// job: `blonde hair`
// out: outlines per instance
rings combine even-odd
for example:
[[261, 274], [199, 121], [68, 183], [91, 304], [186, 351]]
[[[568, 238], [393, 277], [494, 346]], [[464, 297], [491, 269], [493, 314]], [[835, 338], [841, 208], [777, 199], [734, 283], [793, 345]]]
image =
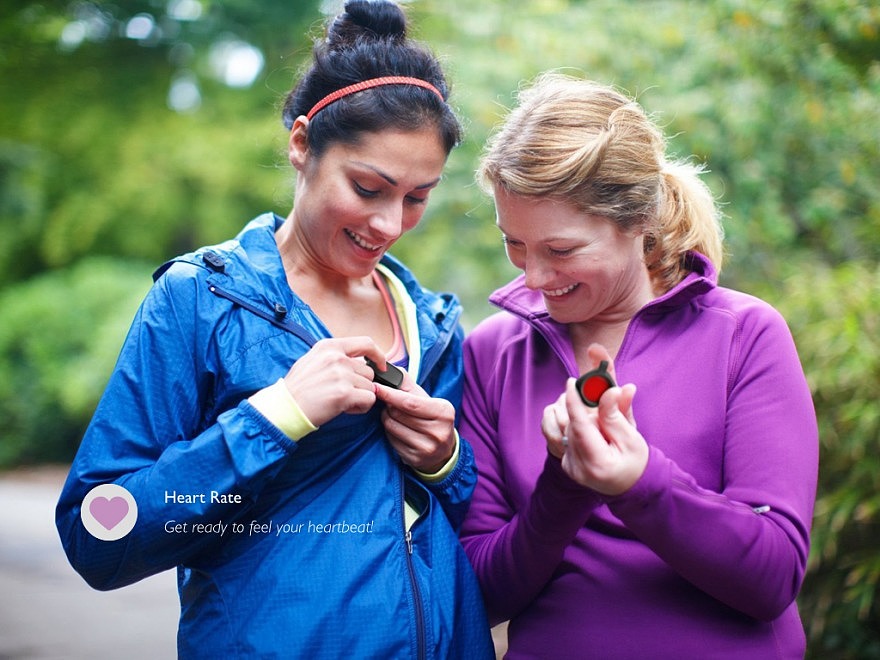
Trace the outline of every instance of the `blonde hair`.
[[616, 224], [621, 231], [639, 231], [645, 236], [645, 261], [657, 291], [667, 291], [687, 275], [687, 252], [693, 250], [704, 254], [720, 273], [723, 256], [723, 234], [718, 207], [709, 189], [700, 178], [704, 168], [685, 161], [667, 161], [665, 137], [639, 104], [611, 87], [557, 73], [545, 73], [518, 94], [518, 104], [488, 142], [476, 176], [482, 188], [491, 195], [497, 185], [517, 195], [550, 197], [570, 204], [586, 214], [604, 217]]

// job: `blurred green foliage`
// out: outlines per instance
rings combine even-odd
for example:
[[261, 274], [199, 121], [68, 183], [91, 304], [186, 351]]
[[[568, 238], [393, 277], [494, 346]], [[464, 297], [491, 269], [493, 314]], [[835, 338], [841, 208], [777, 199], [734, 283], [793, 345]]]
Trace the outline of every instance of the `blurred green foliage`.
[[813, 394], [820, 428], [820, 482], [812, 535], [812, 547], [808, 577], [799, 604], [812, 638], [810, 658], [880, 658], [880, 551], [880, 341], [880, 265], [854, 261], [834, 268], [820, 264], [800, 264], [782, 281], [778, 306], [792, 327]]
[[880, 583], [880, 408], [880, 316], [880, 265], [854, 262], [831, 268], [825, 265], [803, 264], [784, 280], [778, 307], [792, 326], [817, 408], [820, 431], [820, 482], [814, 522], [808, 580], [799, 602], [814, 641], [810, 658], [880, 658], [880, 601], [877, 596]]
[[0, 444], [0, 467], [25, 463], [69, 461], [78, 446], [82, 431], [89, 420], [116, 359], [120, 345], [139, 303], [149, 288], [149, 278], [144, 278], [144, 264], [131, 264], [105, 257], [87, 257], [70, 268], [47, 273], [0, 291], [0, 308], [3, 320], [0, 327], [0, 417], [3, 421], [3, 438]]
[[[617, 85], [635, 96], [666, 128], [672, 153], [708, 163], [708, 182], [724, 205], [729, 256], [721, 282], [763, 296], [789, 319], [814, 396], [821, 429], [821, 464], [810, 570], [800, 601], [810, 638], [810, 658], [880, 658], [880, 552], [880, 425], [877, 309], [880, 305], [880, 6], [854, 0], [581, 0], [415, 0], [408, 4], [415, 36], [427, 42], [445, 61], [468, 139], [451, 155], [443, 184], [435, 191], [423, 222], [394, 248], [429, 287], [456, 291], [465, 303], [467, 328], [491, 311], [485, 297], [515, 272], [503, 257], [491, 203], [477, 190], [472, 177], [484, 141], [524, 81], [549, 68]], [[0, 7], [0, 417], [0, 466], [71, 458], [154, 267], [175, 254], [225, 239], [265, 209], [288, 214], [293, 181], [278, 107], [321, 31], [320, 3], [262, 0], [121, 0], [117, 3], [45, 0]], [[253, 81], [234, 81], [227, 56], [235, 50], [263, 58]], [[342, 0], [321, 2], [337, 10]]]

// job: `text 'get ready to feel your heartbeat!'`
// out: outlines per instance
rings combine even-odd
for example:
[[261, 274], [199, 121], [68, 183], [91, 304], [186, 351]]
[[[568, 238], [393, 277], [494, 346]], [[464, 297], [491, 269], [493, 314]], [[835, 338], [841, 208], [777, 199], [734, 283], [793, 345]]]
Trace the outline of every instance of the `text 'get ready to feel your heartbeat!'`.
[[[209, 521], [179, 520], [170, 516], [164, 523], [164, 532], [170, 534], [215, 534], [222, 537], [228, 534], [240, 534], [249, 536], [272, 535], [276, 537], [293, 534], [372, 534], [375, 521], [325, 521], [308, 520], [293, 522], [281, 522], [258, 520], [225, 522], [221, 520]], [[128, 535], [134, 528], [137, 521], [138, 509], [134, 496], [126, 489], [116, 484], [104, 484], [94, 487], [84, 498], [81, 509], [82, 522], [91, 535], [101, 540], [110, 541], [118, 540]], [[181, 493], [174, 490], [164, 492], [164, 504], [172, 508], [176, 505], [207, 504], [243, 504], [242, 495], [212, 491], [205, 493]]]

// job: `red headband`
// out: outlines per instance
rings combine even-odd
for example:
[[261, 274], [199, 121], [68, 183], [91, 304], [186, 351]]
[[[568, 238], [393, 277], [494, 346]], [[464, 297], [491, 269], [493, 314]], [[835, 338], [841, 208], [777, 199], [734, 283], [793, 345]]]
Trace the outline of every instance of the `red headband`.
[[324, 97], [313, 106], [306, 116], [309, 120], [320, 110], [338, 100], [348, 95], [378, 86], [394, 84], [405, 84], [417, 86], [432, 91], [440, 98], [441, 102], [444, 101], [443, 97], [440, 91], [430, 83], [418, 78], [402, 76], [387, 76], [367, 80], [339, 89]]

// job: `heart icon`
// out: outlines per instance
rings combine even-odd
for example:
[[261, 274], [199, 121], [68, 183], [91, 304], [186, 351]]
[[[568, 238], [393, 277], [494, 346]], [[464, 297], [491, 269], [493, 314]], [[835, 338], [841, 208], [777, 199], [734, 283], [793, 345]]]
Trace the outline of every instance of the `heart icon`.
[[105, 529], [110, 530], [114, 528], [117, 524], [125, 518], [129, 511], [129, 503], [122, 497], [117, 496], [110, 499], [103, 497], [97, 497], [89, 504], [89, 510], [95, 520], [101, 524]]

